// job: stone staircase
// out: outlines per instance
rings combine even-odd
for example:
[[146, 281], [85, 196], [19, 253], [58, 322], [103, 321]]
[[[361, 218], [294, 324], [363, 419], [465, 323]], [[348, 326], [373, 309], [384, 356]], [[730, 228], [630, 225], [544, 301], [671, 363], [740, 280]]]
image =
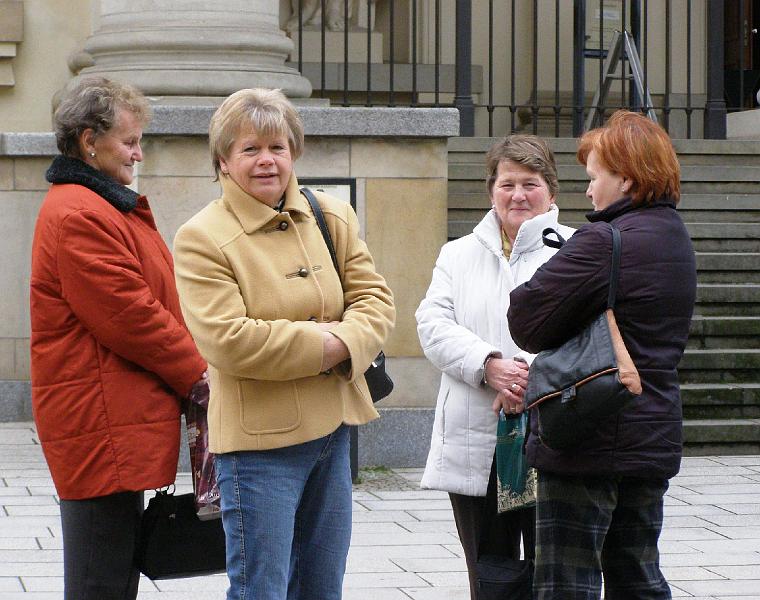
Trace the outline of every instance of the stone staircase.
[[[691, 235], [697, 259], [698, 277], [697, 302], [687, 349], [679, 369], [682, 386], [686, 453], [691, 455], [760, 453], [760, 142], [746, 141], [676, 140], [675, 144], [682, 167], [682, 195], [679, 211]], [[449, 237], [453, 239], [469, 233], [489, 207], [485, 183], [485, 153], [493, 138], [454, 138], [449, 142]], [[587, 180], [584, 169], [575, 160], [576, 140], [568, 138], [549, 139], [557, 159], [561, 191], [558, 201], [561, 222], [575, 227], [586, 223], [584, 215], [591, 207], [585, 195]]]

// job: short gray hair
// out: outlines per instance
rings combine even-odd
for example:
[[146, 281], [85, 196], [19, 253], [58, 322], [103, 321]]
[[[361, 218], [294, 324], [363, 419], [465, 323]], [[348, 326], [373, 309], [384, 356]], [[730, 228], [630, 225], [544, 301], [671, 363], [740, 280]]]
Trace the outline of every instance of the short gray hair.
[[53, 124], [58, 150], [67, 157], [80, 158], [79, 138], [85, 130], [92, 129], [96, 138], [114, 126], [118, 108], [133, 113], [143, 127], [149, 122], [151, 114], [150, 106], [142, 93], [133, 86], [98, 76], [86, 76], [62, 92], [62, 96], [53, 116]]
[[493, 144], [489, 150], [486, 158], [487, 188], [490, 195], [497, 176], [498, 165], [503, 161], [509, 160], [519, 164], [541, 175], [545, 181], [551, 196], [556, 196], [559, 192], [557, 169], [554, 154], [544, 139], [534, 135], [522, 134], [515, 134], [507, 136]]
[[209, 128], [209, 144], [217, 180], [221, 169], [220, 158], [227, 158], [230, 149], [239, 135], [245, 131], [251, 130], [259, 136], [270, 137], [282, 135], [287, 137], [291, 155], [294, 161], [303, 153], [304, 141], [303, 124], [295, 108], [280, 89], [253, 88], [239, 90], [224, 100], [212, 117]]

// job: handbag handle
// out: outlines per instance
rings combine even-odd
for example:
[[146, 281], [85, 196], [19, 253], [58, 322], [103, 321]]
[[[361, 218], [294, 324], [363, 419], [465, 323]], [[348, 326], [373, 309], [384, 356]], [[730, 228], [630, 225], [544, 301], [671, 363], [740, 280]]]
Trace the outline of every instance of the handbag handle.
[[[615, 226], [610, 223], [613, 238], [612, 253], [612, 262], [608, 294], [607, 309], [613, 309], [615, 304], [619, 274], [621, 251], [621, 237], [620, 232]], [[549, 227], [542, 230], [542, 237], [544, 245], [558, 249], [562, 247], [566, 241], [560, 233], [553, 228]], [[550, 235], [556, 236], [557, 240], [550, 239]]]
[[300, 190], [306, 198], [310, 205], [326, 245], [329, 251], [336, 272], [340, 275], [340, 271], [338, 265], [337, 257], [330, 233], [320, 206], [313, 193], [309, 188], [305, 187]]

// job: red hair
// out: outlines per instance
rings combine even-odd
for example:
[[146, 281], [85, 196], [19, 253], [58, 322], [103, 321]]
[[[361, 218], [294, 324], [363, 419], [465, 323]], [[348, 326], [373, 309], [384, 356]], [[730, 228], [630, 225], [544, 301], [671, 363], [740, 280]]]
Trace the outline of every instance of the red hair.
[[680, 199], [680, 166], [670, 138], [663, 128], [641, 114], [628, 111], [621, 110], [614, 113], [603, 127], [591, 130], [580, 137], [577, 155], [578, 161], [585, 166], [590, 152], [594, 151], [601, 164], [610, 171], [631, 180], [631, 187], [629, 193], [635, 205], [651, 203], [662, 196], [667, 197], [677, 204]]

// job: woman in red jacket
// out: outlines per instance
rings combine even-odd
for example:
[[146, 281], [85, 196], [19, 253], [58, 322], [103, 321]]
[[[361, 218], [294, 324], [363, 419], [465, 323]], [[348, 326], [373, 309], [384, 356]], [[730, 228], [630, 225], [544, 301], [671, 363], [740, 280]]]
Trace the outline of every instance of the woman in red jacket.
[[83, 79], [64, 95], [53, 117], [59, 155], [45, 174], [51, 186], [38, 215], [33, 242], [31, 282], [31, 369], [33, 410], [39, 436], [60, 499], [64, 552], [65, 598], [81, 600], [135, 599], [140, 575], [132, 564], [143, 505], [143, 490], [170, 485], [175, 479], [180, 437], [180, 402], [196, 384], [203, 387], [206, 362], [200, 356], [182, 318], [174, 282], [172, 256], [158, 232], [146, 198], [126, 187], [133, 181], [135, 163], [142, 160], [141, 135], [149, 116], [149, 105], [136, 89], [98, 77]]

